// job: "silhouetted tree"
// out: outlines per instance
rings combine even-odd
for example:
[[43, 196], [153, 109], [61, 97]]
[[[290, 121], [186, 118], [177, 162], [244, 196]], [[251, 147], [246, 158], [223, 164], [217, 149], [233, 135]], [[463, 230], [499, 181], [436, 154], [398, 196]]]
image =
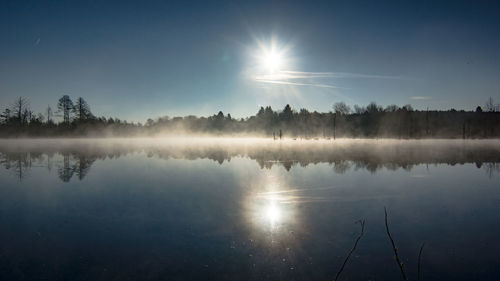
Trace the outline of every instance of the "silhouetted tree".
[[48, 105], [46, 109], [46, 119], [47, 117], [46, 122], [47, 124], [51, 124], [52, 123], [52, 119], [53, 113], [52, 109], [50, 105]]
[[491, 98], [490, 96], [486, 103], [486, 107], [485, 107], [487, 112], [495, 112], [499, 111], [499, 109], [500, 105], [494, 103], [492, 96]]
[[[0, 116], [0, 136], [60, 136], [89, 134], [96, 136], [107, 134], [125, 136], [133, 134], [155, 135], [161, 132], [175, 132], [180, 129], [185, 132], [222, 133], [255, 133], [269, 136], [273, 135], [276, 139], [285, 133], [292, 138], [302, 136], [306, 138], [323, 136], [366, 137], [384, 137], [417, 138], [421, 137], [472, 138], [500, 137], [500, 114], [491, 98], [488, 103], [493, 112], [483, 113], [480, 106], [475, 111], [453, 110], [444, 111], [414, 110], [409, 104], [400, 108], [396, 105], [388, 105], [385, 109], [373, 102], [366, 107], [355, 105], [353, 114], [350, 107], [343, 102], [334, 103], [332, 111], [323, 113], [302, 108], [297, 112], [287, 104], [281, 111], [274, 111], [270, 106], [260, 107], [256, 115], [245, 118], [235, 119], [229, 114], [225, 114], [221, 111], [214, 115], [207, 117], [186, 116], [169, 118], [168, 116], [147, 120], [146, 125], [130, 123], [114, 118], [101, 117], [97, 118], [93, 116], [87, 103], [83, 98], [79, 98], [74, 105], [66, 94], [58, 102], [58, 112], [62, 112], [64, 118], [62, 124], [68, 125], [74, 115], [76, 121], [70, 126], [51, 125], [52, 108], [47, 107], [46, 116], [34, 112], [28, 108], [26, 98], [17, 99], [15, 105], [4, 110]], [[91, 118], [93, 122], [81, 122]], [[44, 127], [43, 120], [47, 122]]]
[[27, 120], [28, 108], [29, 105], [28, 100], [22, 97], [18, 97], [12, 106], [13, 110], [12, 111], [19, 125], [24, 125]]
[[93, 118], [93, 114], [91, 112], [90, 107], [86, 101], [81, 97], [79, 97], [76, 101], [73, 111], [75, 114], [77, 119], [81, 122]]
[[12, 118], [11, 114], [11, 110], [8, 108], [6, 108], [0, 115], [0, 122], [4, 124], [9, 124]]
[[63, 122], [68, 125], [71, 119], [71, 114], [74, 110], [74, 105], [71, 99], [68, 95], [64, 95], [59, 99], [58, 104], [58, 108], [59, 112], [62, 112], [63, 116]]
[[284, 108], [281, 114], [281, 120], [285, 122], [288, 122], [292, 121], [293, 117], [293, 113], [291, 108], [289, 104], [287, 104]]
[[343, 124], [345, 121], [345, 116], [351, 113], [351, 109], [350, 106], [346, 105], [345, 102], [338, 102], [333, 105], [334, 113], [332, 114], [333, 124], [333, 139], [336, 139], [337, 129], [337, 124], [339, 123]]
[[395, 112], [400, 108], [396, 105], [388, 105], [385, 109], [384, 111], [387, 112]]
[[383, 109], [374, 102], [371, 102], [366, 108], [366, 112], [370, 114], [371, 113], [375, 113], [383, 111], [381, 110]]
[[355, 105], [354, 106], [354, 113], [357, 114], [362, 114], [366, 112], [366, 108], [361, 106]]
[[344, 102], [338, 102], [334, 104], [333, 108], [335, 113], [339, 115], [346, 115], [350, 113], [351, 112], [351, 108]]

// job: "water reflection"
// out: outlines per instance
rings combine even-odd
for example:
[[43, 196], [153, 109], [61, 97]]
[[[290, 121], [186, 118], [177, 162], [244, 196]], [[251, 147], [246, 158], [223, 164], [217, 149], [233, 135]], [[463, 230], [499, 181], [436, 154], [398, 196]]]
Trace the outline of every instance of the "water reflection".
[[31, 168], [40, 167], [46, 168], [50, 172], [55, 165], [57, 169], [58, 177], [64, 182], [68, 182], [76, 175], [77, 179], [82, 180], [88, 173], [92, 165], [99, 157], [91, 156], [81, 153], [71, 153], [67, 152], [59, 153], [52, 153], [22, 152], [0, 152], [0, 163], [4, 169], [11, 171], [20, 181], [29, 176]]
[[391, 228], [412, 280], [417, 280], [415, 268], [420, 243], [426, 241], [423, 259], [423, 280], [494, 280], [498, 276], [499, 226], [500, 206], [500, 192], [496, 178], [499, 171], [499, 145], [495, 142], [397, 142], [361, 141], [332, 143], [322, 142], [258, 142], [245, 144], [217, 142], [203, 144], [116, 140], [111, 141], [75, 140], [61, 142], [53, 140], [31, 141], [20, 140], [14, 142], [0, 141], [0, 224], [2, 228], [0, 243], [0, 271], [4, 280], [255, 280], [332, 280], [359, 232], [358, 219], [367, 219], [367, 231], [342, 276], [342, 280], [398, 280], [400, 276], [384, 230], [383, 215], [384, 205], [390, 210]]
[[258, 181], [251, 190], [248, 195], [245, 203], [249, 211], [247, 216], [251, 224], [265, 232], [275, 235], [279, 233], [288, 222], [292, 219], [290, 211], [287, 212], [283, 203], [287, 199], [279, 194], [280, 190], [284, 188], [285, 183], [277, 177], [268, 173], [264, 178]]
[[453, 165], [469, 163], [475, 163], [476, 167], [485, 169], [486, 175], [490, 177], [500, 172], [500, 143], [495, 140], [468, 141], [456, 140], [402, 141], [388, 140], [384, 141], [366, 140], [340, 141], [336, 142], [306, 141], [273, 142], [267, 141], [212, 141], [190, 142], [147, 140], [114, 140], [0, 140], [0, 164], [21, 180], [27, 176], [33, 167], [45, 167], [50, 171], [55, 164], [60, 179], [65, 182], [70, 181], [75, 174], [80, 181], [85, 177], [96, 160], [115, 159], [129, 154], [142, 153], [150, 157], [157, 157], [163, 159], [209, 159], [221, 164], [228, 162], [233, 158], [248, 158], [256, 161], [262, 169], [270, 169], [274, 166], [282, 166], [288, 171], [295, 166], [305, 167], [311, 164], [326, 163], [330, 165], [335, 173], [342, 174], [350, 170], [367, 170], [374, 173], [382, 169], [395, 170], [399, 169], [410, 170], [417, 165], [426, 164], [444, 164]]
[[266, 218], [269, 222], [271, 226], [271, 228], [275, 228], [276, 224], [280, 222], [281, 216], [281, 211], [277, 204], [276, 200], [270, 200], [270, 201], [264, 211], [264, 214]]
[[287, 218], [283, 213], [282, 206], [280, 202], [276, 199], [272, 198], [266, 198], [256, 197], [255, 199], [256, 219], [263, 229], [268, 230], [273, 233], [277, 232]]

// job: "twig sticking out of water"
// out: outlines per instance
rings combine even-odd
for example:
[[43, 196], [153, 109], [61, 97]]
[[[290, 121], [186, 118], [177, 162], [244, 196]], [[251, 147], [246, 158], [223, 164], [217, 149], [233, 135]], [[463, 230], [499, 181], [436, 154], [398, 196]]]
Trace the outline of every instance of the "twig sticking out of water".
[[359, 220], [358, 222], [360, 223], [361, 227], [361, 232], [360, 234], [355, 241], [355, 242], [352, 249], [350, 250], [343, 263], [341, 267], [337, 273], [335, 278], [334, 281], [337, 281], [341, 274], [350, 257], [354, 251], [355, 251], [358, 244], [358, 243], [364, 234], [365, 226], [365, 220]]
[[390, 232], [388, 223], [387, 212], [386, 207], [384, 207], [385, 219], [385, 223], [387, 234], [390, 240], [391, 241], [395, 256], [395, 259], [401, 271], [404, 281], [408, 281], [404, 267], [404, 265], [401, 261], [398, 254], [398, 250], [396, 246], [393, 238]]
[[420, 281], [421, 271], [421, 257], [423, 249], [425, 245], [425, 243], [423, 243], [420, 248], [419, 254], [418, 257], [418, 266], [417, 277], [417, 281]]

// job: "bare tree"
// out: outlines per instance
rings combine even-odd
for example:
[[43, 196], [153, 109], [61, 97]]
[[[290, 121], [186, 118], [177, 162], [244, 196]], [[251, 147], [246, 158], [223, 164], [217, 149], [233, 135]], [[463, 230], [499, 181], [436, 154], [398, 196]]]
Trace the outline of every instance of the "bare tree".
[[338, 102], [333, 105], [334, 113], [332, 114], [333, 122], [333, 137], [334, 141], [336, 139], [337, 127], [337, 117], [339, 117], [339, 122], [340, 120], [342, 124], [342, 120], [346, 117], [344, 116], [347, 115], [351, 113], [351, 108], [344, 102]]
[[335, 141], [336, 137], [336, 124], [337, 114], [336, 112], [332, 114], [333, 116], [333, 138]]
[[357, 246], [361, 238], [363, 237], [365, 229], [365, 220], [359, 220], [358, 222], [360, 223], [361, 227], [361, 231], [359, 235], [356, 239], [352, 248], [348, 253], [342, 265], [336, 275], [334, 281], [340, 280], [339, 279], [339, 278], [349, 259], [356, 249]]
[[369, 113], [374, 113], [381, 112], [383, 110], [380, 106], [375, 103], [377, 102], [370, 102], [370, 104], [366, 107], [366, 111]]
[[22, 97], [18, 97], [20, 98], [17, 98], [12, 106], [12, 111], [18, 123], [21, 125], [25, 124], [25, 122], [27, 118], [26, 113], [27, 115], [29, 103], [27, 99]]
[[400, 108], [397, 105], [393, 104], [392, 105], [388, 105], [384, 110], [386, 112], [395, 112]]
[[414, 111], [413, 107], [409, 104], [407, 104], [403, 106], [402, 109], [406, 111], [410, 112]]
[[339, 115], [346, 115], [350, 113], [351, 112], [351, 108], [344, 102], [338, 102], [334, 104], [333, 108], [335, 113]]
[[495, 104], [493, 98], [491, 97], [490, 96], [485, 105], [486, 105], [486, 111], [489, 112], [495, 112], [499, 111], [500, 106], [499, 104]]
[[487, 112], [492, 112], [494, 109], [494, 105], [492, 97], [488, 97], [490, 98], [487, 100], [485, 104], [485, 108]]
[[354, 105], [354, 113], [357, 114], [362, 114], [366, 112], [366, 108], [362, 106], [356, 105]]
[[52, 123], [52, 119], [53, 113], [52, 109], [50, 105], [48, 105], [46, 109], [47, 124], [48, 124]]
[[387, 212], [386, 208], [384, 207], [385, 218], [385, 222], [386, 230], [388, 236], [391, 242], [394, 253], [394, 257], [399, 267], [404, 281], [408, 281], [407, 275], [405, 270], [404, 265], [400, 258], [398, 254], [398, 249], [390, 232], [388, 223]]

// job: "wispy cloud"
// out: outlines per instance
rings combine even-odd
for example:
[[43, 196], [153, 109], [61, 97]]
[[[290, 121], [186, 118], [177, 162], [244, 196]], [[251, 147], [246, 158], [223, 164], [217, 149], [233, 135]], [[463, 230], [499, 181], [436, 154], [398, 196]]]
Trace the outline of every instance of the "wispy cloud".
[[332, 85], [325, 84], [311, 83], [304, 83], [287, 81], [279, 80], [272, 80], [260, 79], [256, 79], [256, 81], [264, 83], [278, 84], [287, 85], [307, 86], [311, 86], [325, 88], [336, 88], [334, 89], [342, 88]]
[[428, 100], [432, 98], [428, 96], [427, 96], [412, 96], [411, 99], [414, 100]]
[[[401, 79], [404, 77], [366, 74], [361, 74], [341, 72], [315, 72], [293, 71], [279, 71], [275, 73], [254, 76], [254, 80], [261, 83], [266, 83], [286, 85], [306, 86], [310, 86], [323, 88], [348, 89], [334, 85], [334, 81], [330, 79], [354, 79], [358, 78], [363, 79]], [[320, 79], [324, 80], [328, 79], [328, 83], [317, 81]]]
[[39, 45], [39, 44], [41, 40], [40, 38], [37, 38], [34, 43], [33, 46], [35, 46]]
[[313, 72], [291, 71], [281, 71], [281, 73], [287, 74], [292, 76], [296, 76], [298, 78], [358, 78], [381, 79], [401, 79], [404, 77], [398, 76], [386, 76], [382, 75], [364, 74], [353, 73], [341, 72]]

